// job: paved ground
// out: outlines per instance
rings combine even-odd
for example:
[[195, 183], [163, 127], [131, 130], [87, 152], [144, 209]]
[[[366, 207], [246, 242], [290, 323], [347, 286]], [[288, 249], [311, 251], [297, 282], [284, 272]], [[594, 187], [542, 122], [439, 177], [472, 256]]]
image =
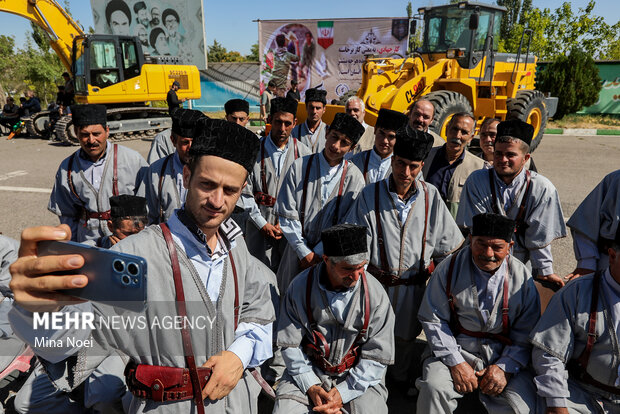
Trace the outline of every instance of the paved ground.
[[[43, 224], [57, 224], [57, 218], [46, 210], [49, 193], [53, 184], [55, 172], [61, 161], [77, 148], [50, 144], [42, 140], [19, 138], [9, 141], [0, 136], [0, 232], [14, 238], [18, 238], [22, 229], [27, 226]], [[558, 189], [562, 203], [563, 212], [566, 219], [572, 214], [581, 201], [606, 174], [620, 167], [620, 137], [610, 136], [586, 136], [546, 135], [534, 155], [539, 172], [551, 180]], [[561, 275], [567, 275], [575, 266], [572, 248], [572, 241], [570, 237], [554, 242], [552, 246], [556, 272]], [[414, 400], [395, 397], [390, 403], [391, 412], [411, 412]], [[122, 144], [137, 150], [146, 157], [151, 141], [127, 141]]]

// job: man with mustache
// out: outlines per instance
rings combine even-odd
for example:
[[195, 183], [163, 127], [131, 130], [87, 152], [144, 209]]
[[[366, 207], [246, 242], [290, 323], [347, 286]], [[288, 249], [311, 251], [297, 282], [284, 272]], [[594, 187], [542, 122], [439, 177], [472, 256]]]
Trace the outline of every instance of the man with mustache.
[[364, 266], [367, 262], [368, 252], [365, 238], [366, 230], [362, 225], [342, 224], [324, 230], [321, 235], [324, 251], [321, 262], [299, 274], [292, 283], [284, 299], [278, 327], [277, 341], [286, 364], [286, 371], [277, 388], [277, 398], [273, 413], [277, 414], [306, 413], [310, 412], [323, 413], [349, 412], [374, 414], [387, 413], [387, 393], [384, 377], [387, 366], [394, 361], [394, 315], [388, 298], [382, 286], [371, 276], [365, 273]]
[[552, 241], [566, 236], [566, 227], [557, 190], [548, 179], [525, 168], [526, 162], [530, 158], [529, 147], [535, 130], [532, 126], [520, 120], [499, 122], [494, 148], [494, 158], [493, 169], [484, 169], [473, 172], [464, 184], [456, 221], [463, 231], [471, 228], [473, 216], [481, 213], [490, 212], [504, 215], [518, 222], [513, 237], [514, 244], [511, 254], [530, 267], [535, 278], [541, 281], [555, 283], [558, 287], [564, 285], [563, 279], [554, 273], [551, 246]]
[[415, 340], [422, 328], [415, 316], [419, 308], [426, 282], [434, 265], [434, 261], [438, 262], [461, 246], [464, 241], [460, 231], [442, 200], [436, 188], [423, 182], [418, 175], [432, 146], [433, 139], [429, 134], [403, 126], [395, 134], [394, 152], [391, 161], [391, 172], [388, 177], [366, 186], [362, 191], [345, 219], [349, 223], [355, 223], [366, 226], [370, 260], [367, 270], [385, 286], [396, 315], [395, 334], [396, 353], [395, 364], [388, 369], [388, 379], [393, 387], [408, 391], [413, 385], [413, 380], [418, 376], [412, 371], [419, 359], [414, 353]]
[[249, 211], [250, 221], [246, 226], [246, 241], [250, 252], [276, 273], [287, 245], [287, 240], [283, 236], [279, 221], [274, 211], [277, 196], [283, 183], [284, 178], [292, 163], [299, 158], [311, 154], [310, 149], [290, 135], [296, 124], [297, 101], [291, 98], [276, 97], [271, 102], [270, 122], [272, 126], [270, 133], [267, 137], [261, 138], [260, 151], [242, 195], [246, 211]]
[[475, 121], [471, 113], [456, 113], [447, 124], [446, 143], [442, 146], [433, 148], [425, 161], [422, 171], [425, 181], [435, 186], [439, 191], [451, 214], [455, 218], [461, 193], [465, 181], [473, 171], [483, 168], [484, 162], [465, 149], [473, 137]]
[[173, 153], [158, 160], [149, 166], [136, 194], [146, 197], [148, 209], [148, 218], [149, 224], [155, 224], [167, 221], [173, 213], [177, 209], [185, 202], [187, 191], [183, 184], [183, 167], [188, 164], [190, 159], [189, 153], [195, 133], [195, 128], [200, 119], [205, 118], [204, 114], [200, 111], [178, 108], [172, 111], [172, 126], [170, 138], [175, 148]]
[[275, 213], [278, 218], [282, 232], [288, 242], [277, 275], [280, 292], [285, 292], [292, 278], [304, 269], [320, 262], [323, 251], [320, 237], [321, 231], [341, 222], [353, 202], [364, 185], [363, 176], [354, 164], [344, 159], [345, 154], [355, 146], [364, 131], [363, 126], [352, 116], [342, 113], [337, 113], [325, 139], [325, 148], [319, 152], [297, 159], [291, 166], [285, 176], [275, 204]]
[[74, 128], [81, 148], [61, 162], [49, 200], [48, 210], [60, 217], [60, 222], [67, 225], [72, 229], [72, 241], [82, 242], [88, 240], [96, 240], [111, 234], [107, 222], [110, 218], [109, 197], [124, 194], [134, 195], [148, 164], [139, 153], [126, 147], [108, 142], [109, 131], [106, 118], [106, 107], [102, 105], [73, 105], [71, 109]]
[[417, 413], [442, 414], [455, 411], [461, 398], [467, 393], [477, 392], [480, 401], [489, 413], [536, 413], [538, 403], [532, 376], [527, 369], [530, 360], [531, 346], [528, 341], [529, 334], [540, 317], [540, 302], [536, 287], [527, 267], [510, 253], [515, 225], [514, 221], [500, 214], [486, 213], [474, 216], [469, 245], [442, 262], [435, 271], [426, 289], [418, 317], [423, 327], [432, 354], [423, 363], [423, 376], [415, 383], [420, 392], [417, 403]]
[[422, 98], [412, 104], [409, 114], [409, 125], [411, 128], [426, 132], [432, 135], [434, 140], [433, 147], [444, 145], [445, 141], [436, 133], [428, 128], [433, 121], [435, 110], [433, 103], [424, 98]]
[[[486, 118], [481, 125], [479, 133], [481, 153], [478, 156], [484, 160], [484, 168], [489, 169], [493, 168], [494, 149], [494, 145], [497, 134], [497, 125], [499, 124], [500, 120], [496, 118]], [[532, 157], [531, 156], [526, 163], [525, 168], [531, 171], [538, 172]]]
[[373, 148], [364, 151], [355, 155], [351, 160], [363, 174], [366, 184], [373, 183], [384, 179], [390, 174], [391, 168], [391, 161], [396, 138], [396, 131], [407, 124], [407, 116], [399, 112], [382, 108], [379, 113], [374, 129], [374, 144]]

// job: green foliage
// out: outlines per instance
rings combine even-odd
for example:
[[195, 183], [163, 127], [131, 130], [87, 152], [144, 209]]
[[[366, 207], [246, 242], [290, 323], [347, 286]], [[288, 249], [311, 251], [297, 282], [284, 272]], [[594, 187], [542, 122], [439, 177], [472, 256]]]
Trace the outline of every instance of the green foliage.
[[250, 54], [246, 55], [246, 61], [251, 62], [259, 62], [260, 58], [259, 57], [259, 47], [258, 43], [256, 43], [252, 45], [250, 50]]
[[[591, 14], [596, 4], [594, 0], [590, 0], [585, 8], [579, 8], [576, 13], [572, 11], [571, 3], [565, 2], [556, 10], [532, 8], [530, 0], [524, 0], [522, 6], [518, 7], [519, 0], [499, 0], [498, 4], [505, 2], [504, 6], [509, 7], [509, 11], [502, 21], [502, 29], [500, 39], [500, 51], [505, 52], [516, 53], [524, 28], [533, 30], [530, 50], [542, 60], [553, 60], [559, 56], [568, 54], [573, 48], [578, 47], [588, 54], [595, 58], [605, 59], [614, 54], [620, 34], [620, 22], [612, 26], [605, 22], [603, 17]], [[515, 10], [520, 10], [519, 18], [515, 19]], [[527, 35], [524, 44], [527, 45]]]
[[251, 52], [248, 56], [242, 56], [239, 52], [235, 51], [229, 51], [224, 47], [214, 38], [213, 45], [208, 46], [208, 52], [207, 57], [209, 62], [248, 62], [246, 61], [256, 62], [259, 60], [258, 55], [258, 44], [252, 45]]
[[597, 101], [599, 93], [602, 88], [602, 82], [597, 68], [590, 54], [576, 47], [571, 50], [569, 55], [560, 55], [553, 63], [537, 74], [536, 83], [536, 89], [548, 93], [559, 98], [558, 108], [554, 118], [561, 119], [567, 114], [576, 112], [587, 106], [593, 105]]

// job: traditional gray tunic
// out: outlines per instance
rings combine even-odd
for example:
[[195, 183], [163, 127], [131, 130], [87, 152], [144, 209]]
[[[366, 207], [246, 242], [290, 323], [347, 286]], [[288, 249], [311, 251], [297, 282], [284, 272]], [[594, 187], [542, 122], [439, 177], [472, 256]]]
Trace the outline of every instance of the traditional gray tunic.
[[18, 258], [19, 243], [15, 240], [6, 236], [0, 235], [0, 300], [4, 297], [12, 297], [12, 293], [9, 288], [11, 277], [9, 270], [9, 266]]
[[185, 201], [187, 190], [184, 188], [182, 175], [183, 173], [183, 165], [176, 150], [173, 153], [152, 163], [145, 173], [142, 181], [137, 191], [137, 195], [145, 197], [147, 202], [148, 218], [149, 224], [157, 224], [161, 222], [166, 222], [176, 209], [180, 208]]
[[355, 164], [361, 172], [365, 180], [366, 184], [374, 183], [384, 179], [391, 174], [391, 168], [392, 154], [385, 158], [381, 158], [374, 149], [374, 146], [373, 149], [367, 150], [357, 154], [350, 159]]
[[603, 270], [607, 268], [609, 259], [604, 244], [602, 239], [613, 240], [620, 222], [620, 169], [607, 175], [583, 201], [575, 211], [567, 223], [571, 230], [573, 236], [575, 255], [578, 262], [576, 267], [594, 270]]
[[[445, 413], [448, 406], [452, 412], [457, 406], [457, 399], [463, 396], [454, 390], [449, 367], [465, 361], [477, 371], [494, 364], [513, 375], [505, 389], [497, 398], [479, 393], [480, 399], [490, 413], [532, 413], [537, 411], [536, 395], [531, 376], [526, 369], [530, 356], [529, 333], [540, 317], [540, 302], [534, 282], [529, 271], [520, 261], [509, 255], [505, 259], [507, 266], [505, 277], [509, 277], [509, 317], [511, 346], [490, 338], [476, 338], [450, 331], [450, 308], [446, 294], [447, 276], [451, 258], [447, 258], [436, 269], [428, 284], [418, 316], [424, 328], [433, 355], [425, 360], [422, 378], [417, 381], [416, 385], [420, 391], [416, 412], [427, 413]], [[503, 279], [499, 281], [492, 310], [484, 317], [475, 278], [475, 265], [472, 259], [470, 247], [457, 253], [451, 285], [459, 321], [463, 328], [471, 331], [495, 333], [502, 333]]]
[[148, 164], [152, 164], [159, 159], [163, 158], [175, 152], [176, 149], [173, 144], [171, 138], [171, 129], [169, 128], [157, 134], [153, 140], [151, 146], [149, 153], [147, 158]]
[[[320, 241], [321, 231], [341, 222], [358, 194], [364, 186], [363, 177], [357, 168], [349, 161], [343, 160], [338, 166], [329, 167], [322, 152], [314, 156], [310, 155], [296, 160], [291, 166], [286, 174], [277, 198], [274, 212], [278, 216], [282, 230], [288, 243], [277, 274], [280, 292], [286, 291], [290, 282], [299, 272], [299, 261], [313, 251], [317, 254], [322, 254], [322, 245]], [[348, 165], [337, 216], [335, 216], [339, 187], [345, 161]], [[305, 173], [312, 157], [313, 161], [308, 178], [305, 206], [302, 206], [302, 197]]]
[[[406, 204], [394, 193], [389, 191], [389, 177], [380, 183], [379, 205], [381, 222], [389, 270], [394, 274], [398, 274], [401, 279], [408, 279], [419, 272], [425, 216], [425, 196], [420, 180], [415, 180], [415, 192]], [[461, 246], [464, 239], [435, 187], [427, 184], [429, 197], [429, 208], [424, 263], [427, 267], [433, 259], [441, 260]], [[416, 317], [410, 317], [417, 314], [424, 290], [413, 285], [409, 286], [402, 285], [386, 288], [396, 315], [395, 337], [412, 342], [419, 334], [421, 327]], [[364, 188], [344, 221], [350, 223], [366, 226], [368, 246], [370, 254], [370, 263], [382, 269], [375, 210], [375, 194], [376, 184], [371, 184]]]
[[348, 412], [359, 413], [387, 413], [387, 391], [382, 377], [386, 367], [393, 363], [394, 347], [393, 331], [394, 317], [388, 298], [382, 286], [370, 275], [366, 275], [370, 304], [369, 309], [364, 309], [364, 296], [361, 277], [353, 288], [342, 292], [327, 290], [324, 272], [326, 266], [322, 263], [316, 266], [313, 279], [311, 301], [312, 314], [317, 326], [317, 330], [323, 334], [330, 348], [329, 363], [338, 364], [354, 342], [363, 326], [364, 312], [370, 312], [368, 332], [360, 347], [360, 358], [354, 366], [343, 373], [330, 375], [312, 363], [300, 349], [304, 337], [312, 334], [306, 311], [306, 287], [309, 269], [299, 274], [291, 284], [283, 301], [278, 328], [278, 345], [282, 347], [288, 369], [277, 387], [277, 399], [274, 414], [310, 413], [313, 406], [306, 393], [311, 385], [321, 385], [327, 390], [337, 387]]
[[[290, 138], [286, 146], [282, 149], [276, 149], [270, 135], [261, 139], [261, 148], [265, 148], [265, 158], [261, 163], [262, 149], [257, 156], [257, 160], [252, 172], [248, 177], [247, 184], [243, 191], [242, 196], [246, 210], [249, 212], [250, 219], [246, 228], [246, 242], [248, 246], [248, 251], [268, 266], [272, 271], [277, 272], [282, 256], [287, 245], [286, 238], [282, 237], [279, 241], [265, 237], [260, 231], [267, 222], [274, 225], [279, 221], [274, 212], [274, 207], [256, 203], [254, 193], [259, 192], [277, 198], [286, 173], [295, 159], [311, 154], [309, 148], [294, 138]], [[263, 178], [261, 174], [261, 165], [264, 165], [264, 178], [267, 188], [263, 188]]]
[[[118, 185], [119, 195], [124, 194], [134, 195], [144, 172], [147, 163], [138, 152], [117, 144], [107, 143], [106, 154], [94, 164], [83, 155], [81, 149], [62, 161], [56, 175], [55, 182], [48, 205], [48, 210], [60, 217], [61, 223], [68, 224], [71, 228], [73, 241], [81, 242], [94, 239], [111, 234], [107, 225], [107, 221], [94, 218], [84, 219], [83, 214], [83, 207], [92, 212], [102, 212], [110, 210], [109, 199], [113, 194], [113, 175], [114, 155], [113, 146], [118, 145], [117, 163]], [[67, 176], [70, 159], [73, 155], [72, 175], [73, 185], [79, 199], [71, 192]]]
[[[570, 360], [578, 358], [585, 348], [587, 340], [593, 284], [593, 273], [573, 280], [553, 296], [542, 317], [531, 333], [531, 342], [533, 346], [533, 364], [538, 375], [535, 379], [539, 395], [545, 398], [549, 406], [567, 407], [571, 413], [620, 413], [620, 397], [579, 381], [568, 374], [564, 367]], [[601, 276], [596, 313], [596, 337], [586, 370], [595, 380], [613, 387], [620, 387], [620, 350], [619, 346], [620, 324], [620, 287], [607, 270]]]
[[313, 133], [309, 130], [307, 123], [298, 124], [293, 130], [290, 136], [298, 139], [312, 151], [310, 152], [319, 153], [325, 148], [325, 139], [328, 127], [328, 125], [321, 120], [320, 123]]
[[[209, 357], [226, 350], [234, 351], [246, 367], [257, 366], [271, 356], [272, 342], [271, 324], [275, 318], [269, 290], [269, 281], [273, 276], [265, 266], [248, 253], [237, 226], [227, 220], [220, 228], [218, 248], [208, 260], [204, 245], [200, 249], [187, 229], [179, 223], [175, 214], [169, 222], [177, 250], [185, 294], [188, 318], [198, 325], [189, 331], [197, 367], [203, 365]], [[116, 349], [131, 357], [136, 363], [177, 367], [186, 367], [180, 330], [175, 328], [164, 329], [163, 320], [177, 315], [170, 258], [161, 230], [158, 226], [152, 226], [121, 241], [112, 249], [144, 257], [148, 262], [147, 306], [145, 311], [138, 314], [90, 302], [76, 306], [65, 307], [65, 312], [76, 309], [94, 310], [96, 323], [100, 318], [143, 316], [145, 325], [121, 326], [69, 333], [94, 338], [94, 347], [68, 350], [74, 357], [55, 364], [57, 357], [49, 348], [34, 348], [36, 353], [42, 355], [49, 376], [60, 389], [71, 389], [87, 378], [102, 359]], [[255, 402], [260, 387], [246, 371], [243, 377], [227, 397], [216, 402], [206, 401], [205, 408], [208, 413], [236, 413], [255, 412]], [[129, 413], [155, 412], [162, 413], [196, 412], [193, 400], [160, 403], [133, 397]], [[32, 314], [14, 306], [10, 316], [15, 331], [30, 344], [34, 343], [34, 335], [43, 335], [45, 331], [32, 331]], [[240, 311], [239, 327], [234, 331], [234, 285], [229, 255], [234, 256], [238, 279]], [[66, 330], [56, 334], [67, 335]]]
[[[558, 193], [556, 189], [550, 181], [541, 175], [531, 171], [531, 183], [528, 197], [525, 203], [524, 218], [525, 229], [522, 236], [515, 232], [514, 245], [511, 254], [525, 263], [531, 260], [534, 274], [547, 275], [553, 273], [552, 257], [550, 244], [554, 240], [566, 236], [566, 229]], [[492, 171], [493, 179], [498, 199], [493, 200], [489, 177], [490, 170], [479, 170], [472, 173], [465, 183], [461, 197], [456, 222], [461, 228], [471, 228], [473, 216], [482, 213], [494, 213], [494, 207], [502, 214], [514, 220], [518, 215], [520, 206], [526, 191], [525, 168], [508, 186], [500, 180], [494, 170]]]
[[375, 141], [375, 130], [373, 126], [370, 126], [364, 122], [362, 122], [362, 126], [364, 126], [365, 131], [356, 145], [353, 149], [349, 154], [352, 156], [364, 151], [372, 149], [374, 145]]

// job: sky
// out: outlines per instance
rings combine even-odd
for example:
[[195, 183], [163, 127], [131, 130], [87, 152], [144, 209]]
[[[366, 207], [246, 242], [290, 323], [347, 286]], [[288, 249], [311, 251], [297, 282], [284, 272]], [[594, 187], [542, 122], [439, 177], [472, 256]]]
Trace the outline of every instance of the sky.
[[[258, 25], [252, 20], [289, 19], [318, 19], [368, 17], [395, 17], [406, 16], [407, 0], [389, 0], [385, 1], [369, 0], [314, 0], [295, 2], [288, 0], [271, 0], [263, 1], [251, 0], [221, 1], [203, 0], [205, 15], [205, 25], [207, 44], [212, 45], [214, 38], [227, 49], [237, 51], [244, 55], [249, 54], [251, 45], [258, 42]], [[27, 20], [7, 13], [0, 13], [0, 34], [15, 36], [17, 47], [22, 47], [26, 39], [26, 32], [31, 29]], [[72, 14], [87, 30], [89, 26], [94, 26], [89, 0], [68, 0], [69, 7]], [[604, 16], [608, 24], [615, 24], [620, 18], [620, 8], [616, 0], [597, 0], [593, 14]], [[562, 0], [533, 0], [534, 7], [556, 9], [565, 1]], [[414, 11], [423, 6], [446, 4], [445, 0], [423, 0], [412, 2]], [[588, 0], [572, 0], [571, 3], [574, 11], [587, 5]]]

